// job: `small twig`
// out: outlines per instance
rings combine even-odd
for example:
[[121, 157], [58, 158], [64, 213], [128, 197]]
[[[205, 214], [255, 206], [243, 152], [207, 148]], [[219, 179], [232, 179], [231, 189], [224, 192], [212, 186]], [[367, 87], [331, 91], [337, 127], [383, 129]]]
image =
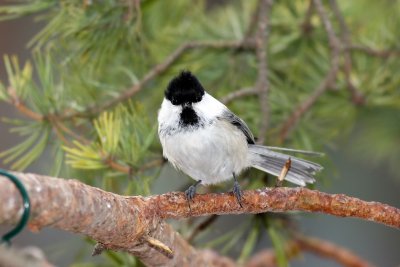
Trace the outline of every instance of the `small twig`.
[[285, 178], [291, 167], [291, 158], [289, 157], [282, 169], [280, 174], [277, 178], [277, 181], [276, 186], [282, 186], [282, 183]]
[[194, 242], [193, 241], [197, 236], [200, 233], [206, 229], [216, 221], [219, 216], [217, 215], [212, 215], [207, 218], [195, 228], [191, 234], [187, 239], [188, 242], [190, 243]]
[[18, 98], [15, 88], [9, 87], [7, 91], [9, 96], [10, 96], [10, 103], [23, 114], [28, 117], [34, 120], [38, 121], [42, 121], [44, 118], [44, 116], [38, 113], [27, 107], [23, 101]]
[[247, 88], [243, 88], [228, 94], [220, 99], [222, 103], [223, 103], [226, 105], [236, 99], [248, 96], [256, 95], [258, 94], [258, 90], [254, 88], [249, 88], [245, 87]]
[[339, 66], [340, 44], [333, 29], [332, 25], [330, 21], [320, 0], [312, 0], [323, 24], [328, 36], [329, 44], [331, 50], [330, 69], [323, 80], [316, 88], [314, 91], [306, 100], [296, 107], [292, 113], [280, 127], [280, 141], [282, 142], [287, 139], [290, 132], [300, 119], [315, 103], [324, 92], [330, 87], [332, 87], [336, 79]]
[[268, 100], [269, 88], [268, 75], [267, 52], [269, 19], [270, 12], [272, 5], [272, 0], [260, 0], [258, 8], [259, 12], [258, 16], [257, 31], [255, 39], [256, 41], [256, 54], [258, 62], [258, 79], [256, 84], [256, 88], [259, 93], [259, 100], [261, 112], [261, 119], [259, 133], [259, 138], [256, 142], [261, 144], [264, 143], [269, 123], [269, 109]]
[[149, 244], [149, 246], [153, 248], [161, 253], [167, 257], [171, 259], [174, 257], [174, 253], [170, 247], [158, 240], [149, 236], [146, 236], [146, 237], [142, 239]]
[[52, 122], [53, 126], [60, 129], [62, 131], [66, 133], [71, 137], [85, 144], [89, 144], [91, 142], [83, 136], [76, 133], [71, 129], [64, 125], [62, 121], [58, 120], [58, 118], [56, 117], [48, 117], [50, 122]]
[[[365, 103], [365, 99], [363, 95], [351, 80], [352, 64], [351, 52], [347, 49], [342, 49], [344, 56], [344, 72], [347, 88], [351, 94], [352, 102], [357, 105], [362, 105]], [[339, 22], [341, 32], [341, 36], [342, 44], [346, 47], [351, 46], [350, 32], [343, 16], [339, 8], [336, 0], [330, 0], [330, 4], [333, 10], [335, 15]]]
[[108, 165], [109, 167], [122, 173], [129, 174], [130, 174], [131, 170], [129, 166], [126, 166], [119, 163], [112, 157], [106, 157], [104, 161], [104, 163]]

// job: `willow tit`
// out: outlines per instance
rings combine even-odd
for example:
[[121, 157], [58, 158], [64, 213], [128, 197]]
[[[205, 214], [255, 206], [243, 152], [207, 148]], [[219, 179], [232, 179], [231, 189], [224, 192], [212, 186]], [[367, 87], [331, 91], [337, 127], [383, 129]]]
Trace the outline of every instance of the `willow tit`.
[[304, 186], [315, 181], [313, 175], [323, 167], [315, 163], [276, 152], [271, 150], [283, 150], [308, 153], [304, 151], [268, 147], [255, 144], [254, 136], [244, 121], [234, 114], [223, 104], [206, 92], [196, 77], [188, 71], [184, 71], [171, 80], [165, 92], [165, 96], [158, 114], [158, 133], [163, 149], [163, 154], [174, 167], [182, 171], [194, 179], [196, 183], [189, 187], [185, 192], [188, 202], [194, 198], [196, 191], [196, 186], [201, 183], [205, 185], [218, 183], [229, 179], [234, 178], [233, 193], [241, 206], [242, 193], [236, 177], [245, 169], [253, 167], [273, 175], [278, 176], [288, 159], [292, 159], [290, 168], [284, 179], [299, 185]]

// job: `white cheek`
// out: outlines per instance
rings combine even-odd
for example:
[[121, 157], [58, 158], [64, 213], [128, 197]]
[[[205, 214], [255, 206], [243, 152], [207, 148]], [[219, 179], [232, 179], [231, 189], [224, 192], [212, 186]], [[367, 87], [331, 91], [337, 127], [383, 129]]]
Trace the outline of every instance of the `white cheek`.
[[163, 125], [168, 126], [174, 125], [179, 123], [179, 117], [182, 110], [181, 106], [178, 106], [174, 105], [169, 101], [165, 99], [164, 99], [158, 114], [158, 122], [160, 126], [161, 122]]
[[216, 99], [207, 93], [205, 93], [205, 94], [200, 102], [192, 104], [196, 112], [202, 116], [207, 119], [213, 119], [217, 116], [221, 115], [221, 114], [228, 108]]

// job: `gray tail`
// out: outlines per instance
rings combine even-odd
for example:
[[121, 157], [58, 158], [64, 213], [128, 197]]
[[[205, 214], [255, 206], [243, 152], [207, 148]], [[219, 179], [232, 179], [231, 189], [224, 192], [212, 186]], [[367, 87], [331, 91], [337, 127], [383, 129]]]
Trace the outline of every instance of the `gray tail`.
[[323, 169], [321, 165], [305, 160], [273, 151], [264, 146], [256, 145], [249, 145], [249, 152], [250, 162], [251, 166], [258, 169], [276, 176], [279, 176], [286, 162], [290, 157], [291, 161], [291, 166], [284, 180], [286, 180], [299, 185], [304, 186], [308, 183], [314, 183], [315, 181], [314, 175], [319, 171]]

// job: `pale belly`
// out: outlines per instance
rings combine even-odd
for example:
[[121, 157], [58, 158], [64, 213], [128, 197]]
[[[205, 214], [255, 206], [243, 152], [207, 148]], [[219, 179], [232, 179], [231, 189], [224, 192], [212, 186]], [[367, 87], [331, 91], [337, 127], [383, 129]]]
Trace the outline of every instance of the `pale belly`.
[[249, 166], [248, 161], [248, 147], [246, 139], [242, 133], [233, 126], [224, 123], [224, 127], [216, 127], [215, 125], [205, 126], [209, 128], [198, 129], [192, 132], [178, 133], [164, 137], [160, 136], [164, 155], [174, 166], [196, 180], [202, 180], [202, 184], [211, 184], [220, 182], [232, 178], [234, 173], [238, 175], [241, 171]]

